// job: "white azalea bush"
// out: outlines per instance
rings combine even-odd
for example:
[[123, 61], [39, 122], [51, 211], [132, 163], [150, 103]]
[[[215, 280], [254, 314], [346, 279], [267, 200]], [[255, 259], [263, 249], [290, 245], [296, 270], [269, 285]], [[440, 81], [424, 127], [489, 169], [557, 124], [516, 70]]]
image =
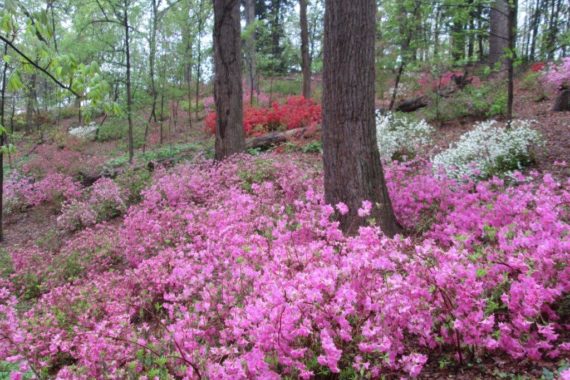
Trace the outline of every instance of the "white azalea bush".
[[523, 120], [513, 121], [510, 129], [498, 126], [496, 121], [492, 120], [478, 123], [473, 130], [462, 135], [457, 143], [453, 144], [446, 150], [436, 155], [433, 159], [433, 166], [436, 171], [446, 173], [449, 177], [457, 179], [469, 178], [474, 179], [482, 179], [494, 176], [504, 176], [528, 166], [534, 161], [532, 147], [543, 145], [540, 133], [531, 127], [533, 121]]
[[431, 136], [435, 129], [424, 120], [416, 121], [403, 116], [390, 113], [387, 114], [377, 114], [376, 119], [376, 126], [378, 147], [383, 160], [390, 161], [394, 160], [401, 161], [415, 157], [420, 149], [431, 143]]

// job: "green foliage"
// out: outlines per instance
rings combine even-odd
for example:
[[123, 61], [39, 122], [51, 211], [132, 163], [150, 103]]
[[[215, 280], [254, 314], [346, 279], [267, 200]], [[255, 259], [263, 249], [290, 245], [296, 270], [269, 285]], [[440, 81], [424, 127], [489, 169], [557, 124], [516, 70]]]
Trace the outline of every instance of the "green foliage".
[[170, 144], [162, 146], [156, 149], [150, 150], [144, 153], [140, 154], [140, 158], [145, 161], [157, 161], [176, 158], [180, 159], [184, 157], [194, 153], [201, 149], [201, 145], [194, 143], [183, 143], [181, 144]]
[[0, 248], [0, 277], [6, 279], [10, 277], [10, 275], [14, 273], [13, 264], [11, 256], [6, 249]]
[[60, 247], [62, 243], [62, 240], [58, 233], [57, 228], [51, 228], [39, 237], [36, 241], [36, 245], [43, 250], [50, 252], [56, 252]]
[[151, 183], [151, 173], [146, 169], [139, 169], [129, 168], [116, 177], [115, 181], [120, 188], [128, 194], [127, 199], [127, 204], [134, 204], [139, 203], [142, 199], [142, 191]]
[[322, 143], [319, 139], [318, 141], [313, 141], [306, 145], [302, 148], [303, 153], [322, 153], [323, 151]]
[[261, 87], [262, 91], [268, 94], [272, 93], [282, 95], [284, 96], [297, 95], [301, 92], [302, 84], [302, 77], [298, 76], [283, 78], [275, 78], [266, 80], [261, 83]]
[[523, 78], [521, 81], [521, 88], [531, 92], [534, 94], [534, 101], [539, 102], [546, 99], [547, 97], [545, 89], [540, 79], [543, 74], [541, 72], [537, 72], [529, 71]]
[[507, 110], [507, 96], [506, 85], [489, 82], [478, 87], [470, 86], [446, 98], [441, 97], [435, 93], [431, 95], [432, 99], [431, 104], [425, 111], [426, 116], [429, 120], [440, 121], [448, 121], [465, 117], [486, 118], [491, 118], [505, 115]]
[[244, 190], [250, 193], [253, 191], [253, 184], [260, 184], [266, 181], [271, 180], [275, 178], [275, 169], [269, 161], [259, 158], [261, 159], [256, 159], [255, 164], [253, 169], [242, 169], [237, 173], [242, 182], [241, 186], [243, 190]]
[[100, 126], [97, 138], [97, 140], [102, 142], [109, 141], [117, 140], [125, 138], [128, 129], [127, 120], [123, 118], [114, 117], [107, 120]]

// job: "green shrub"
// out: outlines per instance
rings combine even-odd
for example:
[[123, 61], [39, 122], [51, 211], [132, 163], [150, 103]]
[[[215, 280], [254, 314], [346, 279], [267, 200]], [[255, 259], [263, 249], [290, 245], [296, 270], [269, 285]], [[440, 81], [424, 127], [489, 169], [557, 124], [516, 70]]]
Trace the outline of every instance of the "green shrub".
[[313, 141], [306, 145], [302, 148], [303, 153], [321, 153], [323, 152], [322, 143], [321, 141]]
[[242, 180], [242, 189], [246, 191], [251, 193], [253, 190], [253, 184], [259, 184], [270, 180], [275, 178], [275, 169], [272, 164], [268, 161], [261, 159], [257, 159], [253, 169], [241, 169], [238, 173], [239, 178]]
[[262, 91], [270, 95], [270, 93], [284, 95], [284, 96], [297, 95], [301, 93], [302, 85], [302, 78], [298, 76], [293, 78], [274, 78], [273, 81], [269, 80], [265, 80], [261, 85]]
[[151, 173], [146, 169], [142, 169], [136, 170], [132, 168], [129, 168], [118, 176], [115, 180], [119, 187], [127, 193], [127, 204], [134, 204], [139, 203], [142, 199], [142, 191], [151, 183]]
[[432, 100], [431, 105], [425, 112], [428, 119], [438, 121], [447, 121], [465, 117], [490, 118], [505, 115], [507, 110], [507, 90], [505, 84], [497, 84], [490, 83], [478, 87], [470, 86], [446, 98], [440, 96], [435, 93], [431, 95]]

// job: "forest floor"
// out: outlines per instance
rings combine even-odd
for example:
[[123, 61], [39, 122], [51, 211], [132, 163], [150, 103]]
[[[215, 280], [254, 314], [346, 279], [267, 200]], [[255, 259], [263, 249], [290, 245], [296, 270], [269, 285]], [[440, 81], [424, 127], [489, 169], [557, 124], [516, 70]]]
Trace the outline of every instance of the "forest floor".
[[[548, 172], [561, 179], [570, 178], [570, 114], [566, 112], [551, 112], [553, 99], [535, 100], [536, 96], [532, 91], [524, 90], [517, 85], [514, 106], [515, 118], [535, 121], [534, 127], [544, 136], [545, 147], [535, 152], [536, 162], [532, 169], [543, 173]], [[6, 249], [21, 248], [37, 244], [49, 239], [54, 230], [58, 213], [55, 209], [49, 206], [28, 208], [25, 212], [8, 215], [5, 219], [5, 240], [1, 245]], [[176, 113], [174, 123], [172, 116], [164, 121], [164, 128], [169, 131], [163, 143], [165, 146], [185, 142], [204, 144], [211, 143], [212, 136], [205, 132], [203, 112], [189, 124], [188, 113], [171, 104], [169, 110]], [[438, 126], [433, 141], [433, 152], [439, 152], [459, 140], [460, 136], [471, 130], [478, 119], [464, 118], [448, 121]], [[81, 154], [96, 161], [105, 161], [117, 153], [117, 141], [88, 141], [81, 146]], [[63, 119], [55, 128], [66, 130], [76, 123], [76, 118]], [[148, 119], [149, 114], [143, 114], [144, 119]], [[155, 133], [158, 128], [157, 123], [154, 127]], [[563, 164], [568, 159], [568, 165]]]
[[[536, 158], [535, 169], [541, 172], [549, 172], [562, 179], [570, 178], [570, 167], [559, 163], [570, 159], [570, 113], [551, 113], [553, 100], [549, 99], [537, 102], [532, 92], [517, 88], [514, 106], [515, 118], [536, 120], [534, 127], [544, 135], [545, 147], [535, 152]], [[37, 206], [5, 217], [5, 241], [1, 246], [8, 251], [39, 245], [46, 246], [54, 250], [61, 242], [63, 236], [56, 234], [57, 211], [49, 206]], [[511, 378], [510, 373], [524, 374], [532, 379], [537, 379], [544, 375], [544, 369], [555, 371], [554, 365], [549, 362], [519, 362], [505, 357], [489, 357], [480, 364], [457, 368], [447, 367], [442, 369], [434, 365], [426, 367], [420, 378], [431, 379], [480, 379]], [[162, 126], [168, 129], [168, 135], [163, 145], [183, 143], [211, 144], [212, 136], [204, 132], [203, 115], [199, 121], [193, 120], [192, 126], [188, 128], [188, 113], [174, 107], [176, 113], [176, 123], [169, 117]], [[437, 132], [434, 137], [434, 151], [440, 150], [458, 140], [461, 135], [473, 128], [474, 120], [467, 118], [460, 120], [453, 120], [437, 127]], [[80, 153], [91, 158], [95, 157], [100, 161], [108, 160], [113, 154], [117, 154], [117, 143], [113, 141], [106, 142], [88, 142], [82, 145]], [[65, 120], [57, 127], [63, 130], [72, 125], [73, 121]], [[112, 225], [120, 225], [122, 219], [114, 219]], [[154, 133], [159, 126], [155, 124]], [[168, 107], [172, 113], [173, 107]], [[311, 159], [318, 159], [317, 155]]]

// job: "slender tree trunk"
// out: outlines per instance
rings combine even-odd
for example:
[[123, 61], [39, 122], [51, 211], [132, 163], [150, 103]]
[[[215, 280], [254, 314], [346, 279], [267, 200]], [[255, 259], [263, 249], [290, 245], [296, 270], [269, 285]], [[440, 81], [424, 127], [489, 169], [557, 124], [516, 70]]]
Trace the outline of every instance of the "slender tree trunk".
[[535, 60], [536, 48], [536, 44], [541, 16], [541, 8], [543, 4], [543, 0], [537, 0], [536, 7], [534, 11], [532, 25], [532, 33], [530, 51], [529, 58], [530, 62]]
[[301, 37], [301, 48], [302, 62], [303, 84], [303, 96], [308, 100], [311, 96], [311, 64], [309, 52], [309, 37], [308, 33], [307, 10], [307, 4], [308, 0], [300, 0], [300, 15]]
[[158, 25], [158, 9], [159, 3], [157, 3], [157, 0], [152, 0], [151, 5], [151, 9], [152, 13], [151, 18], [151, 26], [149, 44], [149, 73], [151, 88], [151, 95], [152, 99], [151, 112], [149, 119], [149, 122], [152, 118], [156, 124], [157, 120], [156, 112], [157, 98], [158, 94], [157, 93], [155, 79], [155, 66], [157, 45], [156, 42], [156, 37]]
[[452, 58], [455, 63], [463, 59], [465, 54], [465, 38], [464, 25], [458, 19], [454, 20], [451, 28], [452, 40]]
[[437, 58], [439, 54], [439, 48], [440, 38], [439, 33], [440, 35], [440, 25], [441, 7], [437, 6], [437, 10], [435, 15], [434, 24], [434, 37], [433, 52], [434, 58]]
[[132, 104], [131, 81], [131, 68], [130, 45], [130, 36], [128, 18], [128, 4], [125, 0], [124, 19], [125, 44], [126, 60], [126, 80], [127, 102], [128, 135], [128, 147], [129, 163], [133, 163], [134, 151], [133, 131], [132, 112]]
[[554, 60], [554, 54], [557, 48], [556, 45], [556, 41], [558, 33], [559, 16], [561, 5], [561, 1], [553, 0], [552, 9], [546, 40], [547, 40], [546, 48], [547, 60]]
[[29, 131], [33, 130], [34, 126], [34, 117], [35, 109], [37, 102], [36, 84], [37, 80], [36, 74], [31, 74], [30, 79], [29, 85], [27, 93], [26, 112], [26, 127]]
[[484, 44], [483, 27], [483, 22], [482, 15], [483, 11], [481, 6], [477, 6], [477, 24], [478, 28], [477, 35], [478, 53], [479, 57], [479, 62], [483, 63], [485, 60]]
[[[254, 93], [258, 93], [257, 77], [256, 46], [256, 30], [250, 30], [246, 43], [247, 70], [248, 74], [248, 85], [250, 93], [250, 104], [253, 104], [254, 98]], [[248, 29], [254, 27], [255, 19], [255, 0], [246, 0], [245, 3], [246, 26]]]
[[326, 0], [325, 13], [323, 87], [323, 133], [325, 192], [326, 202], [332, 205], [343, 202], [350, 208], [346, 215], [338, 215], [342, 229], [349, 234], [357, 233], [359, 226], [366, 223], [365, 219], [358, 216], [357, 211], [365, 199], [373, 204], [370, 216], [376, 220], [386, 235], [393, 236], [398, 230], [387, 189], [377, 145], [375, 119], [375, 64], [374, 59], [376, 2], [372, 0], [355, 0], [348, 2], [341, 0]]
[[186, 86], [186, 93], [188, 104], [188, 113], [189, 127], [192, 128], [192, 43], [192, 39], [190, 25], [191, 25], [190, 12], [190, 4], [188, 3], [183, 9], [183, 10], [187, 18], [183, 30], [183, 34], [182, 38], [185, 49], [184, 66], [184, 79]]
[[[0, 149], [4, 147], [5, 137], [7, 130], [5, 123], [5, 110], [6, 88], [7, 73], [8, 67], [8, 63], [4, 62], [2, 73], [2, 84], [0, 94], [0, 125], [5, 129], [2, 131], [0, 131]], [[3, 167], [4, 163], [3, 157], [4, 155], [2, 150], [0, 150], [0, 242], [4, 241], [3, 224], [3, 191], [4, 169]], [[4, 55], [7, 55], [8, 46], [9, 45], [5, 44], [4, 51]]]
[[514, 61], [516, 57], [517, 15], [517, 0], [512, 0], [512, 4], [509, 4], [508, 23], [509, 41], [509, 50], [507, 62], [508, 76], [508, 87], [507, 110], [507, 119], [511, 122], [513, 115], [514, 89]]
[[82, 108], [81, 103], [81, 98], [79, 97], [75, 97], [75, 108], [77, 109], [78, 117], [78, 125], [81, 127], [83, 124]]
[[217, 116], [216, 131], [215, 154], [216, 160], [222, 160], [230, 155], [245, 151], [245, 139], [243, 127], [243, 115], [241, 71], [241, 44], [239, 0], [214, 0], [214, 30], [213, 34], [214, 50], [215, 78], [214, 90]]
[[205, 0], [200, 0], [199, 5], [198, 22], [197, 45], [197, 60], [196, 64], [195, 97], [195, 118], [198, 119], [199, 98], [200, 94], [201, 68], [201, 37], [203, 29], [203, 24], [204, 24], [202, 11], [203, 9], [203, 1]]
[[491, 8], [489, 46], [489, 64], [494, 65], [502, 60], [509, 45], [509, 0], [495, 0]]

